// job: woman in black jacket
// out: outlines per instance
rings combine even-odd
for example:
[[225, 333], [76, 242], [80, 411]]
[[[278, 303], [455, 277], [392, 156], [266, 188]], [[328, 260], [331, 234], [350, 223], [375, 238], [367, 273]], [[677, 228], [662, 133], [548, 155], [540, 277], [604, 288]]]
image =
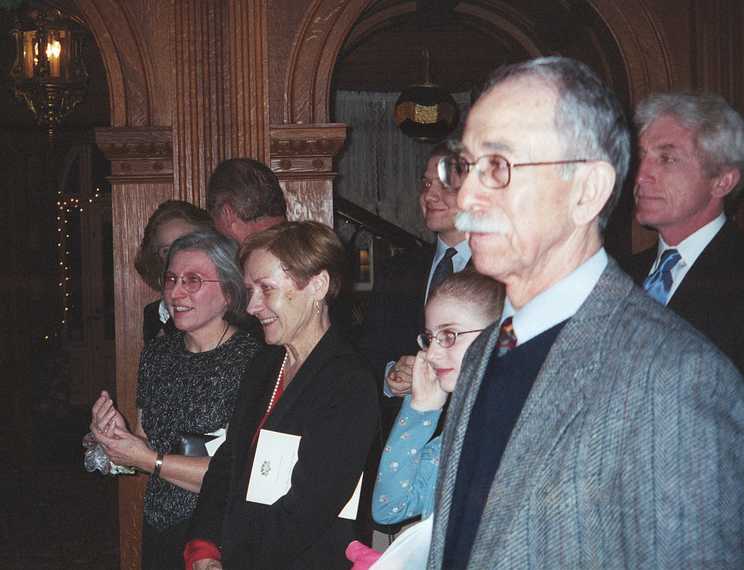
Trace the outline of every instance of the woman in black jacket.
[[[343, 550], [354, 537], [352, 520], [338, 516], [356, 489], [379, 423], [375, 382], [361, 359], [330, 324], [328, 307], [340, 290], [345, 258], [343, 246], [330, 228], [315, 222], [288, 222], [252, 236], [244, 244], [240, 254], [249, 300], [248, 312], [260, 321], [269, 348], [256, 361], [243, 385], [228, 431], [227, 441], [216, 454], [205, 477], [185, 554], [187, 569], [238, 568], [265, 569], [304, 568], [333, 569], [350, 567]], [[291, 471], [291, 488], [271, 505], [246, 499], [261, 430], [299, 436], [298, 460]], [[256, 478], [276, 467], [262, 459]]]

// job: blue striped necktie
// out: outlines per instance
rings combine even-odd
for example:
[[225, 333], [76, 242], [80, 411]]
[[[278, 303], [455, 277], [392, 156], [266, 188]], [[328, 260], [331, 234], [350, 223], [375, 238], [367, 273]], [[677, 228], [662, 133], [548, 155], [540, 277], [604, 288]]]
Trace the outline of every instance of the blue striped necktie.
[[666, 304], [673, 284], [673, 279], [671, 273], [674, 266], [681, 260], [681, 256], [676, 249], [668, 249], [663, 252], [657, 269], [648, 276], [643, 283], [643, 287], [652, 298], [664, 305]]

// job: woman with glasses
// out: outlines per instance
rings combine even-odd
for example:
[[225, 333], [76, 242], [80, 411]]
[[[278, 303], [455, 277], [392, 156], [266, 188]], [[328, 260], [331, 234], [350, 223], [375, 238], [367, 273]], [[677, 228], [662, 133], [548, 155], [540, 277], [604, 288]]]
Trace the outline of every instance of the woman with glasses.
[[[227, 442], [217, 452], [206, 476], [184, 556], [188, 570], [224, 568], [237, 569], [348, 569], [343, 549], [354, 537], [354, 508], [341, 517], [342, 510], [355, 492], [377, 430], [379, 414], [376, 384], [365, 363], [329, 319], [329, 305], [337, 299], [345, 271], [346, 258], [343, 246], [330, 228], [317, 222], [287, 222], [248, 237], [241, 250], [245, 284], [249, 292], [248, 312], [261, 322], [267, 346], [252, 367], [252, 375], [261, 381], [262, 390], [242, 392], [228, 430]], [[282, 443], [290, 444], [285, 456], [275, 452]], [[288, 490], [280, 481], [291, 481]]]
[[[168, 200], [161, 203], [148, 220], [135, 260], [135, 268], [145, 283], [154, 290], [162, 292], [162, 278], [165, 264], [171, 244], [177, 239], [193, 231], [213, 228], [212, 220], [207, 211], [188, 202], [177, 200]], [[143, 322], [143, 335], [145, 342], [173, 330], [172, 322], [164, 302], [159, 299], [145, 306]]]
[[[426, 330], [417, 337], [421, 350], [417, 354], [413, 370], [412, 394], [405, 397], [382, 454], [373, 496], [372, 511], [374, 520], [382, 524], [395, 524], [420, 515], [424, 520], [432, 514], [441, 443], [441, 435], [433, 437], [449, 394], [454, 391], [463, 358], [467, 349], [483, 329], [500, 318], [505, 296], [503, 285], [470, 269], [447, 277], [430, 295], [425, 308]], [[349, 546], [348, 557], [355, 562], [354, 570], [366, 569], [377, 556], [361, 544], [356, 543]], [[426, 552], [417, 552], [418, 560], [407, 558], [405, 568], [416, 568], [418, 563], [426, 561]], [[385, 569], [384, 561], [372, 567]]]
[[236, 262], [237, 244], [212, 230], [204, 230], [185, 235], [171, 244], [163, 279], [163, 298], [176, 329], [174, 333], [157, 337], [145, 346], [141, 356], [137, 392], [138, 415], [135, 427], [130, 431], [109, 396], [104, 392], [94, 405], [91, 430], [113, 463], [133, 467], [150, 475], [144, 500], [142, 567], [146, 569], [174, 569], [183, 567], [182, 555], [188, 523], [196, 504], [203, 477], [210, 462], [210, 456], [188, 456], [180, 453], [179, 444], [183, 436], [208, 434], [225, 427], [231, 415], [243, 377], [260, 346], [259, 340], [234, 325], [245, 313], [246, 300], [242, 274]]

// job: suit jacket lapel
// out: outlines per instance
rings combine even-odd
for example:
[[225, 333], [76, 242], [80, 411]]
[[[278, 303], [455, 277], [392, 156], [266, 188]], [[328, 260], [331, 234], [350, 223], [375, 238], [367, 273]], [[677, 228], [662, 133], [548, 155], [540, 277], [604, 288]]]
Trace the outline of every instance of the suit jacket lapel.
[[736, 231], [731, 221], [726, 223], [708, 244], [701, 253], [687, 273], [672, 297], [669, 301], [668, 306], [685, 317], [685, 308], [692, 306], [700, 306], [705, 299], [700, 298], [701, 290], [705, 291], [708, 295], [717, 288], [726, 277], [720, 273], [725, 269], [721, 262], [721, 258], [730, 240], [734, 237], [730, 232]]

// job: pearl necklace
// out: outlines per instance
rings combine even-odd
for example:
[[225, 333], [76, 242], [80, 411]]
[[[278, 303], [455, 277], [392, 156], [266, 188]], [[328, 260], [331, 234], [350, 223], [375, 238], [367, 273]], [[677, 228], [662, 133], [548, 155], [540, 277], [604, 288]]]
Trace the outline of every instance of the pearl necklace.
[[281, 367], [268, 405], [266, 411], [267, 416], [272, 410], [275, 403], [275, 400], [278, 389], [284, 377], [285, 368], [287, 363], [288, 357], [288, 352], [285, 352]]

